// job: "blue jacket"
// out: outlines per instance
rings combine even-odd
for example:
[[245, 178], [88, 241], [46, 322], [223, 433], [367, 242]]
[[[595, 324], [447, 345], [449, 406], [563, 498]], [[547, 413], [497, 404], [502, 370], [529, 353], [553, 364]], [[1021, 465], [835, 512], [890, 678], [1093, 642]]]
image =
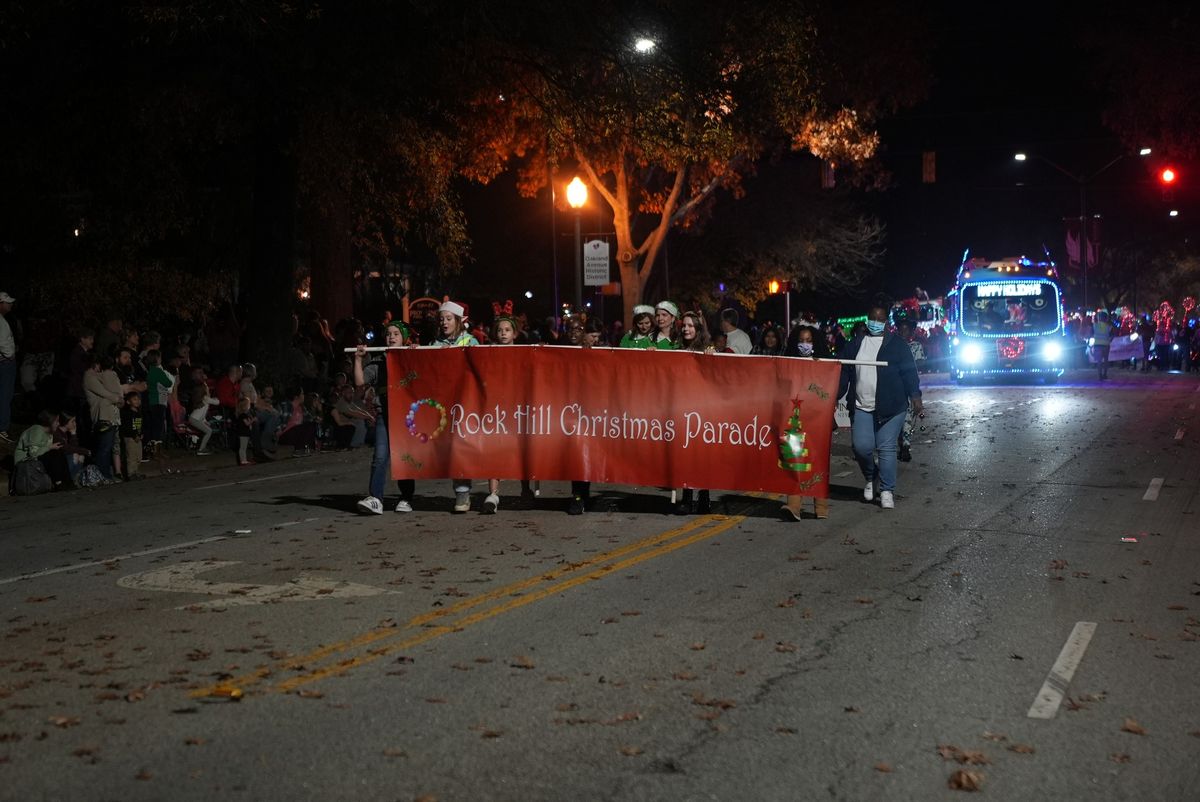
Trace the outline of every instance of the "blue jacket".
[[[887, 367], [878, 367], [875, 401], [875, 413], [878, 419], [887, 418], [907, 411], [909, 398], [921, 396], [917, 368], [909, 345], [899, 337], [891, 333], [885, 333], [877, 359], [888, 363]], [[838, 397], [847, 396], [847, 405], [851, 416], [855, 415], [855, 385], [856, 369], [854, 365], [845, 364], [842, 368]], [[852, 360], [857, 358], [864, 336], [860, 336], [847, 345], [838, 357]]]

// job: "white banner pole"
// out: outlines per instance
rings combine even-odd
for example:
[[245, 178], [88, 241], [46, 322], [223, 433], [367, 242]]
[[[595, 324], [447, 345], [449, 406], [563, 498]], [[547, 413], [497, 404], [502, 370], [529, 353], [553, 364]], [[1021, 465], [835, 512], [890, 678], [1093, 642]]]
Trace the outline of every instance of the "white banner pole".
[[[815, 358], [807, 361], [818, 362], [830, 362], [849, 365], [855, 365], [885, 367], [890, 363], [883, 361], [827, 359]], [[390, 351], [398, 351], [414, 349], [423, 349], [438, 348], [442, 346], [410, 346], [406, 345], [389, 347], [385, 346], [369, 346], [364, 349], [367, 353], [378, 353]], [[590, 346], [595, 350], [619, 350], [631, 353], [639, 353], [652, 349], [623, 349], [604, 346]], [[774, 358], [761, 355], [726, 354], [710, 354], [710, 356], [731, 357]], [[344, 348], [344, 353], [351, 354], [356, 353], [357, 348]], [[664, 350], [663, 353], [693, 353], [695, 352]], [[581, 346], [547, 346], [551, 347], [568, 347], [577, 348]], [[524, 347], [540, 347], [536, 345]], [[804, 359], [799, 356], [795, 359]]]

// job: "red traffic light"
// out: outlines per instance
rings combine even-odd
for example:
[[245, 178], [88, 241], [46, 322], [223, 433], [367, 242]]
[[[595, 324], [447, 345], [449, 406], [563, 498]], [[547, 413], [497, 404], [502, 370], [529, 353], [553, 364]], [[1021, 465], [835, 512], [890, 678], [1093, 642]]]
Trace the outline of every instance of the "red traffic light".
[[1177, 171], [1171, 167], [1167, 167], [1162, 169], [1159, 175], [1160, 181], [1164, 184], [1173, 184], [1177, 177]]

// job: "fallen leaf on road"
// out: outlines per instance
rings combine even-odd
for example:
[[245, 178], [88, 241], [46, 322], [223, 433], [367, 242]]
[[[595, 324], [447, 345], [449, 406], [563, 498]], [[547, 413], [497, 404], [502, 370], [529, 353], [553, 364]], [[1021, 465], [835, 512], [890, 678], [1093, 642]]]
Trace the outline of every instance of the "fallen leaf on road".
[[323, 692], [312, 690], [300, 690], [295, 693], [296, 695], [302, 698], [320, 699], [324, 696]]
[[711, 698], [705, 697], [702, 692], [695, 692], [692, 697], [693, 703], [697, 705], [715, 707], [722, 709], [722, 710], [736, 707], [736, 703], [730, 699]]
[[135, 775], [135, 780], [146, 781], [152, 779], [153, 775], [145, 769], [143, 769]]
[[789, 727], [780, 726], [775, 728], [775, 732], [779, 734], [792, 735], [797, 733], [796, 729]]
[[1007, 747], [1009, 751], [1020, 754], [1032, 754], [1035, 752], [1035, 748], [1029, 745], [1020, 743], [1013, 743]]
[[986, 740], [1001, 742], [1007, 740], [1007, 736], [1003, 734], [995, 733], [986, 730], [981, 736]]
[[510, 667], [528, 670], [535, 668], [536, 664], [530, 657], [522, 655], [514, 658], [510, 663]]
[[953, 790], [959, 790], [973, 792], [981, 789], [984, 776], [982, 773], [963, 770], [959, 770], [950, 776], [948, 783], [948, 787]]
[[752, 636], [752, 640], [762, 640], [766, 637], [764, 632], [760, 631], [756, 631]]
[[407, 754], [404, 750], [396, 748], [386, 748], [382, 750], [382, 755], [389, 757], [407, 757]]
[[859, 604], [866, 605], [870, 605], [874, 604], [873, 598], [865, 597], [857, 597], [854, 601]]
[[884, 762], [880, 762], [873, 767], [875, 771], [882, 773], [889, 773], [893, 771], [892, 767], [888, 763]]
[[426, 702], [432, 704], [443, 704], [447, 703], [447, 699], [439, 697], [431, 697], [425, 699]]
[[789, 597], [781, 601], [776, 604], [776, 608], [793, 608], [796, 604], [796, 599], [793, 597]]
[[1113, 753], [1109, 755], [1109, 759], [1113, 762], [1118, 763], [1127, 763], [1131, 762], [1131, 755], [1124, 753]]
[[784, 642], [779, 642], [774, 646], [775, 651], [782, 653], [792, 653], [797, 651], [798, 647], [796, 644]]
[[1067, 561], [1059, 559], [1050, 561], [1049, 566], [1049, 570], [1061, 570], [1065, 569], [1068, 565]]
[[1173, 611], [1183, 611], [1188, 610], [1188, 606], [1178, 604], [1167, 605], [1167, 609]]
[[706, 649], [706, 644], [703, 642], [696, 642], [691, 644], [689, 648], [695, 651], [700, 651]]
[[642, 717], [639, 711], [631, 711], [622, 713], [610, 720], [603, 722], [606, 725], [611, 725], [624, 722], [640, 720]]
[[697, 679], [697, 675], [691, 672], [681, 671], [672, 675], [674, 679], [682, 681], [691, 681]]
[[968, 765], [987, 765], [991, 762], [983, 752], [974, 750], [962, 750], [954, 757], [957, 762]]
[[481, 733], [481, 737], [485, 739], [493, 739], [501, 737], [503, 735], [503, 731], [497, 730], [485, 730]]
[[50, 595], [46, 596], [34, 596], [28, 597], [24, 600], [28, 603], [40, 603], [56, 599], [56, 595]]
[[1137, 735], [1146, 735], [1148, 731], [1135, 720], [1129, 717], [1126, 717], [1122, 725], [1121, 730], [1127, 732]]
[[556, 705], [556, 711], [561, 712], [568, 712], [573, 711], [578, 709], [578, 705], [574, 703], [563, 703]]
[[47, 722], [61, 728], [65, 728], [78, 725], [80, 723], [80, 719], [76, 717], [56, 716], [52, 716], [47, 719]]
[[194, 737], [189, 737], [184, 740], [185, 745], [194, 746], [204, 745], [207, 741], [205, 739]]
[[860, 709], [854, 706], [848, 706], [843, 708], [844, 712], [849, 713], [857, 713], [861, 712]]
[[637, 756], [643, 754], [643, 749], [637, 746], [626, 745], [620, 747], [620, 753], [625, 756]]

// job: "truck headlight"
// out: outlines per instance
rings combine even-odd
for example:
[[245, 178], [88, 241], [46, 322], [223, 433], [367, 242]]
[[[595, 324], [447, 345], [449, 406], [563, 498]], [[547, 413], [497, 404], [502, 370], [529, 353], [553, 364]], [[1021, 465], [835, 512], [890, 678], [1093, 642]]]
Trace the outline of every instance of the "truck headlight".
[[962, 361], [966, 364], [977, 364], [983, 360], [983, 352], [981, 347], [975, 343], [969, 343], [962, 348]]

